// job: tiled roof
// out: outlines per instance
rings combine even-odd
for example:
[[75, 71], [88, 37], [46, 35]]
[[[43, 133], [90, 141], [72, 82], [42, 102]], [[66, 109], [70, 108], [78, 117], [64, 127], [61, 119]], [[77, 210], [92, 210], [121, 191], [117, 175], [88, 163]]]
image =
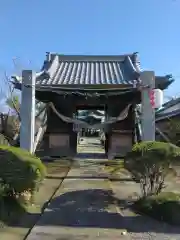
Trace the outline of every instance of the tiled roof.
[[155, 87], [160, 89], [162, 90], [167, 89], [169, 85], [174, 82], [174, 80], [171, 75], [168, 75], [164, 76], [155, 76]]
[[50, 54], [47, 55], [48, 58], [45, 62], [42, 70], [47, 72], [49, 74], [49, 78], [45, 78], [40, 75], [37, 79], [37, 84], [44, 85], [51, 85], [84, 84], [133, 84], [134, 80], [138, 79], [139, 76], [138, 61], [136, 61], [136, 53], [134, 54], [114, 56], [78, 56]]
[[180, 116], [180, 109], [178, 109], [167, 113], [157, 114], [156, 117], [156, 122], [170, 118], [178, 116]]
[[[158, 121], [173, 117], [178, 116], [180, 116], [180, 109], [178, 105], [180, 102], [180, 98], [175, 98], [177, 99], [173, 99], [165, 103], [164, 103], [162, 108], [156, 111], [156, 121]], [[168, 109], [172, 109], [172, 107], [176, 107], [172, 110], [167, 112]]]
[[[139, 80], [140, 72], [140, 62], [138, 58], [138, 54], [136, 53], [122, 55], [106, 56], [66, 55], [47, 53], [46, 58], [42, 67], [41, 71], [36, 74], [36, 84], [37, 88], [46, 87], [66, 87], [84, 85], [98, 85], [102, 84], [106, 85], [127, 84], [133, 84], [135, 80]], [[164, 76], [155, 76], [155, 88], [165, 89], [174, 81], [170, 75]], [[19, 80], [20, 78], [16, 76], [12, 76], [16, 88], [21, 89], [21, 84]]]
[[162, 108], [157, 111], [158, 114], [163, 113], [163, 111], [174, 106], [179, 103], [180, 103], [180, 97], [173, 99], [164, 103], [162, 107]]

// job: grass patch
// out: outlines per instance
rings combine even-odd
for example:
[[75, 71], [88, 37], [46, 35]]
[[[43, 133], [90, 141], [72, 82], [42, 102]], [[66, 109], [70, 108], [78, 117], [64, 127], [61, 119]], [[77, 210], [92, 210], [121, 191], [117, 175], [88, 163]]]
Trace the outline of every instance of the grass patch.
[[104, 163], [105, 169], [107, 172], [113, 176], [118, 176], [118, 174], [122, 174], [126, 175], [129, 174], [128, 170], [125, 169], [124, 163], [124, 159], [115, 159], [117, 160], [113, 160], [107, 161], [108, 162]]
[[[11, 199], [4, 201], [0, 201], [0, 224], [1, 222], [0, 229], [0, 239], [3, 240], [7, 240], [5, 239], [11, 240], [16, 239], [20, 240], [25, 239], [31, 229], [36, 223], [46, 207], [48, 203], [54, 195], [59, 188], [63, 180], [66, 176], [69, 171], [71, 166], [70, 161], [57, 160], [53, 160], [52, 162], [45, 163], [47, 170], [47, 177], [40, 187], [39, 191], [35, 194], [34, 205], [28, 206], [22, 204], [22, 203], [18, 202], [13, 199]], [[56, 176], [53, 178], [48, 178], [48, 176]]]
[[47, 162], [45, 162], [44, 165], [46, 166], [47, 176], [50, 175], [59, 174], [63, 173], [67, 171], [67, 169], [69, 169], [71, 165], [71, 161], [66, 159], [56, 159], [58, 160], [54, 160]]
[[180, 194], [178, 194], [171, 192], [163, 192], [158, 195], [151, 196], [137, 200], [133, 205], [133, 207], [137, 212], [145, 214], [158, 220], [166, 222], [173, 225], [177, 225], [180, 226]]

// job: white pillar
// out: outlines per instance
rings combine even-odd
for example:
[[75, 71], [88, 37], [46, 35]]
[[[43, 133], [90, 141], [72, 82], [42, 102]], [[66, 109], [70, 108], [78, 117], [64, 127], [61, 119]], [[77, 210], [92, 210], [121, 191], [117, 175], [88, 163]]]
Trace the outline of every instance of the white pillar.
[[33, 153], [34, 144], [35, 126], [35, 81], [36, 77], [34, 73], [30, 70], [23, 70], [22, 73], [22, 92], [21, 103], [20, 114], [21, 118], [20, 137], [20, 147], [27, 150], [32, 153]]
[[142, 135], [142, 140], [145, 141], [154, 141], [155, 139], [155, 109], [152, 108], [149, 97], [150, 90], [154, 89], [155, 87], [155, 76], [153, 71], [143, 71], [141, 74], [140, 79], [141, 77], [142, 85], [145, 86], [147, 85], [151, 88], [143, 88], [141, 94], [142, 113], [141, 119]]

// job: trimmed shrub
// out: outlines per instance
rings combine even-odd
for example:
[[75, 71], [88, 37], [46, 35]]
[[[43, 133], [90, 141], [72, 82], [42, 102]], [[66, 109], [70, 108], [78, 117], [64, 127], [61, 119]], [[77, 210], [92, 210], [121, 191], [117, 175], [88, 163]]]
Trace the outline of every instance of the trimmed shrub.
[[171, 192], [163, 192], [158, 195], [151, 196], [144, 198], [142, 198], [135, 202], [133, 206], [135, 210], [136, 210], [140, 213], [143, 213], [158, 220], [164, 221], [169, 223], [171, 224], [180, 225], [180, 194], [178, 194]]
[[9, 145], [9, 142], [8, 141], [3, 134], [0, 133], [0, 146], [1, 144], [5, 145]]
[[175, 174], [174, 170], [171, 166], [172, 162], [178, 157], [180, 156], [180, 148], [170, 143], [151, 141], [144, 142], [138, 143], [134, 145], [131, 152], [126, 155], [125, 162], [125, 168], [131, 173], [133, 178], [137, 179], [140, 183], [140, 186], [142, 191], [142, 195], [145, 196], [155, 194], [157, 194], [161, 192], [164, 186], [165, 177], [171, 173]]
[[22, 149], [10, 146], [5, 146], [1, 145], [0, 148], [0, 176], [1, 184], [6, 184], [7, 188], [5, 190], [10, 192], [6, 194], [19, 194], [24, 192], [25, 191], [29, 191], [33, 192], [37, 190], [40, 184], [45, 177], [46, 173], [46, 171], [45, 167], [39, 158]]
[[28, 208], [17, 199], [13, 198], [9, 196], [5, 196], [2, 198], [0, 198], [0, 228], [2, 228], [8, 225], [12, 225], [11, 226], [18, 223], [19, 220], [24, 213], [27, 213]]

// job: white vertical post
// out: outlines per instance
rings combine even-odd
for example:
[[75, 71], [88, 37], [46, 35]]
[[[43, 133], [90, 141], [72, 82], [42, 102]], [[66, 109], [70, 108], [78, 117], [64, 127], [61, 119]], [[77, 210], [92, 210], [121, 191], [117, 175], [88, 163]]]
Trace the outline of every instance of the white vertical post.
[[22, 92], [21, 103], [20, 114], [21, 118], [20, 137], [20, 147], [27, 150], [32, 153], [33, 153], [34, 147], [35, 124], [35, 81], [36, 77], [34, 73], [30, 70], [23, 70], [22, 73]]
[[155, 79], [154, 72], [152, 71], [143, 71], [140, 76], [142, 83], [143, 86], [149, 86], [149, 88], [143, 88], [141, 94], [142, 115], [141, 118], [142, 136], [142, 140], [145, 141], [155, 141], [155, 110], [152, 106], [150, 102], [149, 94], [151, 90], [155, 88]]

